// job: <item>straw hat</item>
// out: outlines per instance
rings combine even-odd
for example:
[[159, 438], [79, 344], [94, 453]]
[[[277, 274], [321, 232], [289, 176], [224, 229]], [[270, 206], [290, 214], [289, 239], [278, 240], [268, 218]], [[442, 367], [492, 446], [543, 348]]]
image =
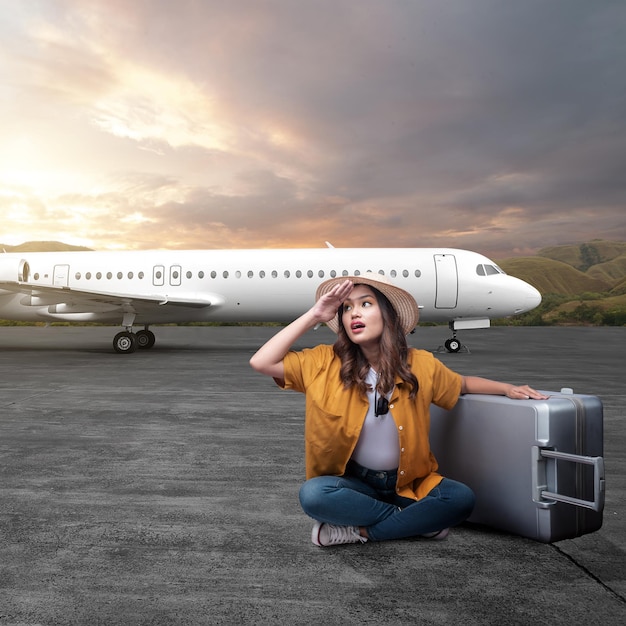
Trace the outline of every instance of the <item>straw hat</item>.
[[[376, 289], [386, 296], [398, 315], [400, 322], [405, 334], [409, 334], [417, 324], [419, 316], [418, 306], [413, 296], [408, 292], [392, 284], [386, 276], [371, 272], [367, 272], [358, 276], [341, 276], [326, 281], [319, 285], [316, 292], [316, 301], [336, 285], [348, 280], [352, 281], [355, 285], [362, 284], [370, 286]], [[338, 333], [339, 324], [338, 315], [326, 323], [333, 332]]]

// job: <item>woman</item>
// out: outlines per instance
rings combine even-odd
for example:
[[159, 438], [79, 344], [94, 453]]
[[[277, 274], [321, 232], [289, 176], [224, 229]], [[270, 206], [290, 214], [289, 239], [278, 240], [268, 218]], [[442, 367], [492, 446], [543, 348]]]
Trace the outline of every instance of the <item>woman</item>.
[[[531, 388], [470, 376], [461, 376], [448, 368], [428, 352], [407, 347], [406, 335], [418, 324], [418, 307], [412, 295], [392, 284], [382, 275], [369, 273], [359, 276], [331, 279], [319, 285], [314, 306], [264, 344], [249, 362], [256, 371], [271, 376], [280, 387], [306, 393], [305, 453], [306, 479], [300, 490], [300, 501], [304, 511], [315, 520], [311, 541], [320, 546], [415, 537], [445, 539], [449, 528], [468, 518], [474, 506], [474, 493], [465, 485], [438, 475], [436, 461], [429, 447], [429, 408], [431, 403], [451, 410], [460, 394], [475, 393], [503, 395], [516, 399], [545, 399], [544, 395]], [[322, 345], [297, 352], [291, 351], [292, 344], [307, 331], [324, 322], [338, 335], [334, 346]]]

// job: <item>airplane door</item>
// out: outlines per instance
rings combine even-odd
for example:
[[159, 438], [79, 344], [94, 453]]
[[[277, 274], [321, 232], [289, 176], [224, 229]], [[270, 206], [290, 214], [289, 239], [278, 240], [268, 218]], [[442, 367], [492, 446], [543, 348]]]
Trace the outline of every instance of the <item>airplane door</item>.
[[457, 304], [458, 294], [458, 275], [455, 255], [450, 254], [435, 254], [434, 257], [436, 273], [436, 295], [435, 308], [455, 308]]
[[53, 275], [53, 286], [68, 286], [69, 276], [69, 265], [65, 264], [61, 265], [55, 265]]
[[170, 266], [170, 286], [181, 286], [181, 266], [177, 265]]
[[164, 278], [165, 274], [164, 270], [164, 266], [160, 265], [156, 265], [153, 269], [153, 286], [164, 286]]

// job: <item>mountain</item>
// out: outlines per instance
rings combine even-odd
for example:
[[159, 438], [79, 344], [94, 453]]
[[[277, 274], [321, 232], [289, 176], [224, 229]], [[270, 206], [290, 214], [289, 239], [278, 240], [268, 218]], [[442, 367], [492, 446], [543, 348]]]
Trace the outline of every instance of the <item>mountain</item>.
[[581, 324], [626, 326], [626, 242], [594, 240], [590, 242], [577, 245], [551, 247], [540, 250], [536, 256], [511, 258], [499, 262], [500, 267], [509, 274], [522, 279], [536, 287], [543, 296], [543, 302], [538, 308], [518, 318], [520, 323], [535, 324]]
[[521, 279], [532, 285], [543, 294], [553, 293], [567, 295], [574, 295], [589, 292], [605, 292], [610, 290], [612, 286], [610, 282], [592, 277], [564, 262], [550, 259], [535, 257], [518, 257], [498, 262], [499, 266], [508, 274]]
[[574, 245], [567, 245], [544, 248], [538, 251], [537, 256], [543, 257], [564, 262], [583, 272], [587, 271], [591, 268], [614, 260], [619, 257], [626, 255], [626, 243], [622, 242], [599, 240], [592, 240], [591, 242]]
[[33, 242], [27, 242], [14, 246], [0, 244], [0, 251], [11, 252], [45, 252], [68, 251], [91, 251], [91, 249], [86, 247], [70, 245], [55, 241], [35, 241]]
[[499, 261], [499, 265], [505, 272], [528, 282], [534, 286], [543, 294], [577, 295], [591, 292], [618, 295], [626, 293], [626, 243], [600, 240], [593, 240], [587, 243], [543, 248], [534, 257], [516, 257]]

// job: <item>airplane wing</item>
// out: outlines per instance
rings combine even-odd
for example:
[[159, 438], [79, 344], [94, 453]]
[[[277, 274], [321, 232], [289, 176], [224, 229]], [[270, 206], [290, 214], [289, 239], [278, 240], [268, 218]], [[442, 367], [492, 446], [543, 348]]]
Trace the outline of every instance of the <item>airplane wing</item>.
[[134, 311], [139, 312], [149, 311], [155, 307], [172, 306], [194, 308], [201, 308], [218, 306], [224, 302], [223, 297], [216, 294], [198, 294], [178, 295], [171, 297], [161, 294], [134, 294], [74, 289], [66, 286], [43, 286], [19, 282], [0, 282], [0, 290], [25, 294], [21, 302], [24, 306], [48, 306], [51, 313], [74, 312], [106, 312], [118, 309], [122, 312]]

